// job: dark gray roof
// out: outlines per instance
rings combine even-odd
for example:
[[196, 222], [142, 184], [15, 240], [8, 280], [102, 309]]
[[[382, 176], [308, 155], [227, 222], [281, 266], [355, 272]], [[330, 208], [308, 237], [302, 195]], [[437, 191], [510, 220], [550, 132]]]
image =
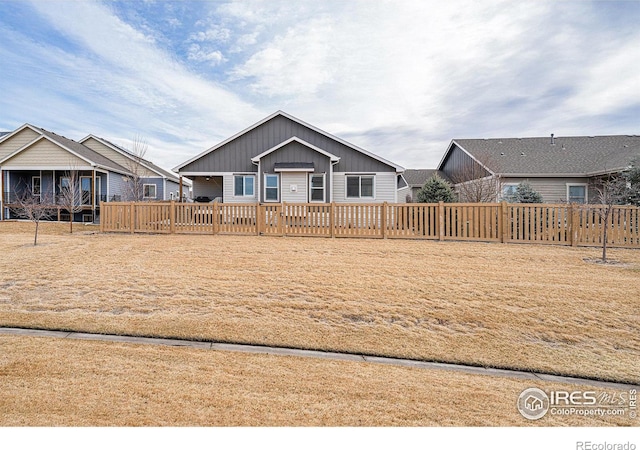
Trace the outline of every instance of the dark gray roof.
[[12, 133], [9, 131], [0, 131], [0, 138], [6, 135]]
[[121, 166], [93, 150], [77, 142], [44, 129], [38, 127], [46, 137], [71, 150], [80, 156], [102, 167], [120, 172], [129, 173], [127, 169]]
[[441, 171], [436, 169], [406, 169], [403, 175], [405, 179], [410, 187], [422, 187], [427, 180], [437, 174], [437, 175], [446, 180], [449, 178]]
[[[594, 136], [554, 137], [553, 142], [550, 137], [487, 139], [454, 139], [452, 142], [465, 150], [494, 173], [504, 175], [578, 175], [587, 176], [619, 171], [627, 167], [634, 158], [640, 157], [640, 135], [615, 135], [613, 136]], [[444, 164], [446, 156], [441, 163], [441, 168]]]

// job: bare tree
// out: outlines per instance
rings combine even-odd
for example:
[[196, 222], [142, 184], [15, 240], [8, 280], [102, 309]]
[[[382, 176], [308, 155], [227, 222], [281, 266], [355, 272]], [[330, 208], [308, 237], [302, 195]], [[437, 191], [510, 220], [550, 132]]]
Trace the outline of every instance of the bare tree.
[[143, 178], [145, 171], [144, 162], [144, 158], [148, 149], [148, 144], [140, 136], [136, 136], [133, 141], [130, 148], [127, 151], [131, 158], [127, 159], [125, 166], [129, 173], [127, 180], [126, 196], [128, 201], [141, 201], [144, 197], [144, 191]]
[[35, 225], [34, 242], [34, 246], [36, 246], [38, 236], [39, 224], [41, 220], [46, 220], [52, 217], [54, 209], [53, 200], [52, 196], [41, 192], [38, 194], [33, 192], [32, 188], [27, 186], [20, 194], [16, 196], [16, 200], [17, 207], [15, 211], [18, 216], [32, 221]]
[[480, 160], [469, 159], [463, 163], [452, 173], [447, 174], [455, 186], [455, 189], [461, 202], [480, 203], [497, 202], [502, 192], [503, 181], [500, 176], [489, 171], [487, 167], [494, 167], [491, 157], [485, 157]]
[[608, 241], [609, 221], [617, 205], [633, 205], [640, 206], [640, 158], [636, 157], [630, 163], [627, 169], [617, 174], [611, 174], [592, 185], [597, 193], [597, 199], [601, 206], [597, 211], [603, 224], [602, 231], [602, 261], [607, 262], [607, 247]]
[[73, 233], [73, 221], [75, 213], [81, 212], [87, 199], [83, 198], [83, 194], [81, 191], [79, 171], [72, 166], [71, 166], [70, 170], [66, 172], [60, 178], [58, 204], [69, 212], [70, 233]]

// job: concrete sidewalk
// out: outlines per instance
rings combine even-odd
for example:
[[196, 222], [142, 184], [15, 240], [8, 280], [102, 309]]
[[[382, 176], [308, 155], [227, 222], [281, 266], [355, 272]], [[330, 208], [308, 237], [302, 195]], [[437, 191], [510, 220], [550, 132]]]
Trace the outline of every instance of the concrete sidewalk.
[[396, 358], [372, 356], [301, 349], [199, 341], [115, 335], [29, 329], [0, 327], [0, 334], [69, 339], [93, 340], [135, 344], [176, 346], [210, 350], [227, 351], [317, 358], [393, 365], [433, 370], [446, 370], [474, 374], [532, 380], [592, 386], [607, 389], [618, 389], [627, 390], [631, 388], [640, 389], [640, 385], [636, 385], [595, 380], [589, 379], [503, 369], [488, 368], [447, 363], [420, 361]]

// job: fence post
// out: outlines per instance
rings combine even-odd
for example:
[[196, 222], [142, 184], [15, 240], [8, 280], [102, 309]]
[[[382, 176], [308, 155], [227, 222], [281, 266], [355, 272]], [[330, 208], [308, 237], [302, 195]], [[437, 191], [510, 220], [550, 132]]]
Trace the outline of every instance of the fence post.
[[444, 218], [444, 202], [439, 200], [437, 209], [438, 213], [438, 236], [440, 241], [444, 240], [445, 228], [444, 223], [445, 225]]
[[578, 238], [579, 218], [578, 211], [574, 204], [570, 204], [570, 218], [571, 216], [570, 225], [570, 232], [571, 246], [577, 246], [578, 242]]
[[104, 231], [104, 208], [102, 200], [99, 205], [100, 207], [100, 222], [99, 227], [100, 233], [103, 233]]
[[218, 232], [219, 218], [220, 220], [219, 213], [219, 203], [216, 201], [214, 201], [213, 206], [213, 210], [212, 225], [213, 233], [214, 235]]
[[256, 218], [255, 222], [256, 230], [256, 235], [259, 236], [261, 232], [262, 225], [261, 224], [261, 207], [259, 202], [257, 203], [256, 204]]
[[286, 230], [284, 222], [286, 219], [285, 217], [286, 213], [285, 202], [281, 202], [280, 207], [280, 215], [278, 224], [279, 230], [279, 234], [283, 236], [285, 236], [285, 230]]
[[509, 228], [510, 230], [509, 224], [508, 205], [506, 201], [501, 201], [501, 217], [499, 233], [501, 237], [500, 243], [504, 243], [508, 242], [509, 238]]
[[335, 202], [331, 202], [330, 205], [330, 214], [329, 219], [330, 233], [330, 237], [333, 238], [335, 237], [335, 216], [334, 218], [335, 210]]
[[385, 201], [382, 206], [381, 220], [382, 234], [383, 239], [387, 238], [386, 234], [387, 222], [387, 209], [388, 203]]
[[135, 202], [131, 202], [130, 205], [130, 233], [132, 234], [134, 233], [135, 225]]
[[175, 201], [172, 200], [170, 203], [169, 219], [170, 221], [170, 233], [173, 234], [175, 233], [176, 209], [175, 211]]

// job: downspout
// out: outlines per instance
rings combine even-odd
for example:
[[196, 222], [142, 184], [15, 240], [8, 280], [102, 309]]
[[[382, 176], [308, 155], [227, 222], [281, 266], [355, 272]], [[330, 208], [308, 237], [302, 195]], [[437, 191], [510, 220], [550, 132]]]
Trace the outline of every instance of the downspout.
[[257, 194], [257, 203], [261, 203], [262, 194], [261, 183], [262, 174], [261, 171], [261, 163], [260, 159], [257, 163], [253, 161], [252, 160], [252, 164], [257, 165], [258, 169], [256, 184]]
[[329, 203], [333, 203], [334, 191], [334, 184], [333, 171], [333, 167], [339, 163], [339, 159], [338, 161], [330, 161], [330, 174], [329, 178], [330, 178], [329, 182], [330, 190]]

